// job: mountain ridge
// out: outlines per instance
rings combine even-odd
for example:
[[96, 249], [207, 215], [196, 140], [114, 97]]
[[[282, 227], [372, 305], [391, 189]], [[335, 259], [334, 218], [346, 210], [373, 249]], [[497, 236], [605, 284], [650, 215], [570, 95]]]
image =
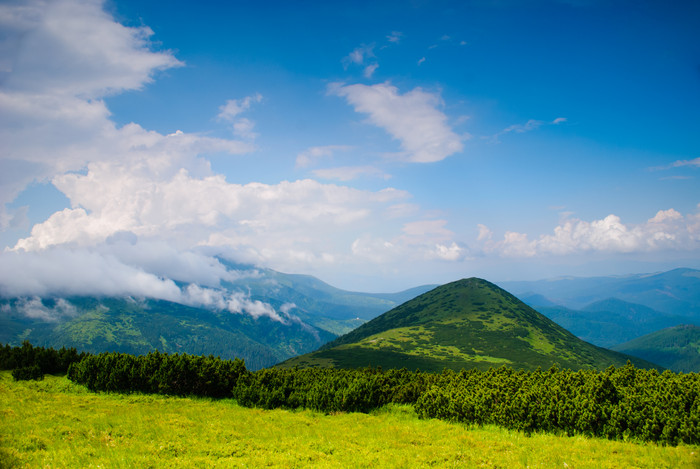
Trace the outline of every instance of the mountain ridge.
[[700, 326], [684, 324], [660, 330], [612, 347], [615, 350], [647, 360], [652, 360], [660, 365], [677, 372], [700, 372]]

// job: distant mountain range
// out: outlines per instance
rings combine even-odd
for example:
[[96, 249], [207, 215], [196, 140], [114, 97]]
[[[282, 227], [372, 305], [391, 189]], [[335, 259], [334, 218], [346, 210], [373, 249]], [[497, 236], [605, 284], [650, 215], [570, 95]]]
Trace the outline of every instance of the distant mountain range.
[[[0, 343], [19, 345], [24, 339], [40, 346], [69, 346], [92, 352], [113, 351], [144, 353], [153, 350], [219, 355], [223, 358], [243, 357], [251, 369], [267, 367], [295, 356], [312, 352], [340, 335], [353, 331], [348, 337], [356, 338], [382, 323], [378, 316], [437, 287], [429, 284], [396, 293], [364, 293], [341, 290], [310, 276], [289, 274], [220, 260], [232, 275], [217, 288], [177, 283], [183, 293], [183, 301], [168, 301], [150, 298], [54, 296], [42, 297], [0, 298]], [[681, 324], [700, 324], [700, 270], [677, 269], [669, 272], [621, 277], [564, 278], [531, 282], [506, 282], [499, 284], [576, 336], [598, 346], [612, 347], [656, 331]], [[397, 332], [397, 338], [386, 337], [386, 332], [370, 347], [366, 341], [358, 352], [361, 359], [368, 349], [380, 347], [386, 353], [391, 343], [400, 350], [415, 342], [410, 360], [417, 363], [417, 351], [428, 351], [421, 369], [438, 366], [433, 358], [454, 368], [461, 362], [480, 367], [509, 363], [527, 367], [547, 362], [530, 354], [537, 341], [523, 346], [523, 330], [514, 325], [510, 335], [497, 335], [504, 348], [514, 350], [521, 346], [523, 359], [514, 360], [478, 346], [469, 354], [445, 339], [458, 340], [445, 324], [429, 333], [410, 331], [411, 340]], [[497, 313], [501, 319], [470, 318], [472, 330], [460, 329], [460, 336], [487, 345], [494, 341], [495, 323], [511, 324], [510, 315], [526, 314], [511, 299], [496, 301], [469, 306], [474, 314]], [[438, 315], [456, 311], [457, 303], [443, 303], [436, 297], [436, 304], [425, 309]], [[558, 362], [563, 366], [582, 366], [578, 358], [564, 354]], [[518, 313], [503, 313], [504, 304]], [[380, 321], [354, 330], [374, 318]], [[330, 345], [320, 351], [327, 354]], [[436, 341], [430, 348], [426, 342]]]
[[610, 347], [661, 329], [690, 322], [690, 318], [671, 315], [657, 311], [642, 305], [638, 305], [613, 298], [590, 304], [581, 310], [575, 310], [560, 306], [539, 306], [529, 303], [535, 309], [583, 340], [602, 347]]
[[290, 359], [279, 366], [286, 367], [349, 367], [380, 366], [384, 368], [405, 368], [438, 371], [444, 369], [478, 368], [483, 369], [503, 365], [526, 369], [548, 368], [554, 364], [571, 369], [592, 368], [602, 369], [612, 365], [622, 366], [629, 359], [639, 367], [654, 367], [651, 363], [594, 346], [579, 339], [501, 288], [482, 279], [470, 278], [440, 286], [409, 301], [385, 313], [327, 344], [317, 351]]
[[[139, 354], [155, 350], [172, 353], [211, 354], [227, 358], [243, 358], [250, 369], [267, 367], [293, 356], [314, 350], [330, 340], [431, 287], [419, 287], [399, 293], [373, 294], [350, 292], [335, 288], [311, 276], [284, 274], [271, 270], [227, 263], [228, 269], [239, 274], [237, 280], [225, 283], [220, 289], [195, 289], [201, 296], [216, 297], [218, 301], [210, 301], [206, 304], [185, 304], [147, 298], [75, 297], [25, 298], [0, 298], [0, 343], [18, 345], [26, 339], [36, 346], [71, 347], [91, 352], [116, 351]], [[231, 302], [243, 304], [232, 309]], [[191, 286], [180, 284], [184, 291]]]
[[[563, 306], [571, 309], [580, 310], [596, 302], [612, 298], [626, 302], [645, 306], [654, 310], [674, 316], [679, 316], [696, 319], [700, 319], [700, 271], [686, 268], [679, 268], [667, 272], [621, 276], [580, 278], [568, 277], [535, 281], [499, 282], [500, 286], [526, 301], [534, 300], [541, 306]], [[547, 300], [548, 304], [542, 303]]]
[[688, 335], [696, 330], [687, 324], [700, 325], [700, 271], [686, 268], [680, 268], [666, 272], [613, 277], [578, 278], [572, 277], [526, 282], [503, 282], [499, 284], [516, 293], [522, 300], [578, 337], [598, 346], [607, 347], [646, 359], [675, 371], [700, 371], [700, 349], [686, 346]]

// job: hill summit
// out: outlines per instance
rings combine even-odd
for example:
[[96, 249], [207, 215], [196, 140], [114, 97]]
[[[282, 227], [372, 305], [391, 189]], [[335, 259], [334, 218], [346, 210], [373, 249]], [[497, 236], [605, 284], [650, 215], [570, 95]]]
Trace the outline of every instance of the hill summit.
[[501, 288], [483, 279], [469, 278], [443, 285], [419, 296], [383, 314], [327, 344], [315, 352], [293, 358], [279, 365], [283, 367], [330, 367], [351, 368], [371, 365], [386, 368], [404, 368], [435, 371], [444, 369], [478, 368], [483, 369], [503, 365], [526, 369], [547, 368], [554, 364], [571, 369], [592, 368], [603, 369], [611, 365], [622, 366], [629, 359], [636, 365], [642, 367], [655, 367], [648, 362], [594, 346], [579, 339]]

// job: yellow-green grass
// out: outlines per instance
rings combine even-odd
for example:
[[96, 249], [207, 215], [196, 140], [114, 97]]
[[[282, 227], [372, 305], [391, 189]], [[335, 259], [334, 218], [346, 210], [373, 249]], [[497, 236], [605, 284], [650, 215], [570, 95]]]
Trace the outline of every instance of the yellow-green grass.
[[202, 399], [91, 393], [61, 377], [48, 376], [39, 382], [14, 382], [7, 371], [0, 374], [0, 467], [260, 467], [265, 466], [288, 467], [548, 467], [565, 468], [696, 467], [700, 465], [700, 448], [696, 446], [663, 447], [654, 445], [538, 434], [530, 436], [493, 427], [475, 428], [434, 420], [418, 420], [410, 407], [391, 406], [371, 414], [347, 414], [325, 415], [308, 411], [259, 410], [240, 407], [230, 400], [213, 401]]

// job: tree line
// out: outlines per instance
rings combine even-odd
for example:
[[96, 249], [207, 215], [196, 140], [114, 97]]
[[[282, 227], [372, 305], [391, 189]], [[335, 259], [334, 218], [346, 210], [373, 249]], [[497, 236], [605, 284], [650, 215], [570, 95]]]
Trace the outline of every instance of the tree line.
[[295, 369], [268, 368], [253, 372], [247, 370], [242, 359], [222, 360], [217, 357], [155, 352], [138, 356], [123, 353], [79, 354], [72, 349], [53, 350], [33, 347], [26, 342], [22, 347], [0, 347], [0, 367], [7, 369], [37, 367], [48, 373], [67, 372], [69, 379], [93, 391], [153, 393], [235, 399], [242, 406], [263, 408], [305, 408], [323, 412], [368, 412], [390, 403], [413, 405], [420, 418], [435, 418], [475, 425], [492, 424], [529, 433], [540, 432], [657, 442], [663, 444], [700, 444], [700, 374], [638, 369], [629, 363], [619, 368], [611, 367], [601, 372], [594, 370], [575, 371], [553, 367], [547, 370], [526, 371], [503, 367], [482, 371], [476, 369], [435, 373], [382, 368], [340, 369], [327, 368]]

